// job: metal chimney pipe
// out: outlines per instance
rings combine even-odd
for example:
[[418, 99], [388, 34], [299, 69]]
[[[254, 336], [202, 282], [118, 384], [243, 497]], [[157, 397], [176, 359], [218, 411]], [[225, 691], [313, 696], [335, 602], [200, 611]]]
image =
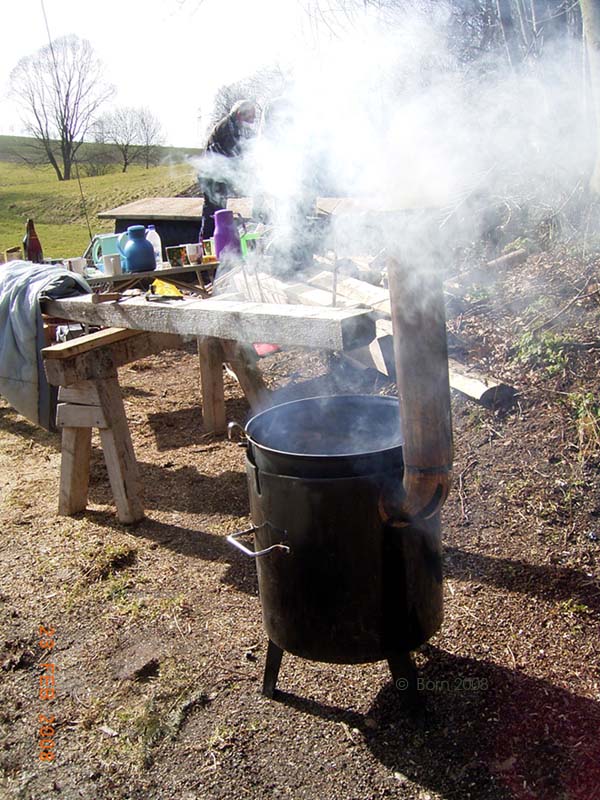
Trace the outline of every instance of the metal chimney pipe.
[[381, 516], [389, 525], [403, 526], [415, 518], [427, 519], [435, 515], [446, 500], [451, 480], [453, 448], [444, 299], [440, 270], [415, 267], [402, 256], [394, 256], [388, 259], [388, 276], [391, 306], [396, 373], [404, 438], [404, 476], [402, 486], [397, 486], [383, 496], [380, 505]]

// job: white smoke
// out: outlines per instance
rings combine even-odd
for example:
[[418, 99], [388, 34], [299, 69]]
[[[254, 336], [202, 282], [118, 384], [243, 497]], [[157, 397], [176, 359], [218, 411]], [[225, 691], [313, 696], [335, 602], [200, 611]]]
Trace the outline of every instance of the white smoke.
[[[294, 81], [285, 97], [289, 112], [285, 124], [258, 137], [248, 157], [246, 179], [237, 181], [245, 193], [272, 200], [272, 222], [292, 240], [310, 199], [331, 194], [359, 198], [362, 210], [431, 208], [451, 209], [473, 196], [541, 199], [549, 205], [558, 203], [589, 167], [592, 140], [581, 85], [575, 78], [582, 51], [574, 52], [573, 42], [557, 40], [545, 48], [544, 56], [512, 70], [501, 53], [462, 63], [448, 45], [450, 16], [446, 4], [414, 6], [382, 24], [382, 16], [365, 11], [341, 37], [322, 42], [295, 63]], [[482, 223], [475, 205], [468, 205], [470, 218], [466, 220], [474, 235]], [[338, 245], [354, 232], [356, 242], [365, 236], [358, 224], [337, 234]]]

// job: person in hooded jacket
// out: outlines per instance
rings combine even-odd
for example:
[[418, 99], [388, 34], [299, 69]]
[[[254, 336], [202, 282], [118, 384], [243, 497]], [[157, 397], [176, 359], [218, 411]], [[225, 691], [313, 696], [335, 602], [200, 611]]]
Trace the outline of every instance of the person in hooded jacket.
[[204, 151], [209, 157], [214, 156], [210, 163], [209, 175], [202, 178], [204, 201], [200, 234], [202, 239], [208, 239], [214, 235], [214, 215], [216, 211], [226, 208], [227, 200], [233, 189], [231, 177], [233, 170], [225, 167], [219, 158], [236, 159], [242, 156], [248, 139], [253, 133], [253, 126], [256, 115], [256, 106], [252, 101], [242, 100], [234, 104], [229, 113], [214, 126], [208, 138]]

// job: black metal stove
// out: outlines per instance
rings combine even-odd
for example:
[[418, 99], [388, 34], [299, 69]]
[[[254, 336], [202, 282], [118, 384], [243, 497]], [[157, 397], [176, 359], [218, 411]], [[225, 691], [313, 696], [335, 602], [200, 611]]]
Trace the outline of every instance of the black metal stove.
[[439, 515], [393, 527], [385, 522], [381, 504], [402, 485], [404, 469], [399, 403], [395, 397], [349, 395], [306, 399], [275, 406], [253, 417], [246, 426], [247, 446], [246, 464], [255, 547], [253, 552], [238, 540], [239, 533], [227, 538], [232, 544], [256, 558], [263, 619], [269, 643], [262, 693], [272, 698], [284, 650], [306, 659], [335, 663], [361, 663], [388, 660], [394, 681], [415, 682], [410, 652], [426, 641], [440, 628], [442, 617], [442, 577]]

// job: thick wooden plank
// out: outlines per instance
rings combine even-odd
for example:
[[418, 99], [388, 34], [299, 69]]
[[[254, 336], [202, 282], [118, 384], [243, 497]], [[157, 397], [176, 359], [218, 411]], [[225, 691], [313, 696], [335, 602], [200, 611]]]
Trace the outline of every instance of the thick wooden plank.
[[[343, 298], [356, 304], [365, 304], [388, 319], [391, 314], [389, 294], [388, 290], [354, 278], [338, 275], [336, 286], [337, 299]], [[329, 271], [324, 271], [308, 279], [310, 284], [328, 291], [332, 291], [334, 278], [333, 273]]]
[[206, 432], [221, 434], [225, 432], [226, 426], [226, 416], [224, 398], [223, 367], [223, 353], [219, 339], [204, 337], [198, 337], [198, 351], [200, 363], [202, 407], [204, 426]]
[[66, 516], [84, 511], [87, 505], [89, 483], [91, 448], [91, 428], [86, 427], [63, 428], [62, 435], [60, 483], [59, 492], [58, 514]]
[[118, 367], [131, 362], [166, 349], [179, 349], [182, 345], [182, 340], [180, 336], [172, 334], [159, 334], [141, 333], [138, 336], [109, 345], [99, 347], [95, 350], [83, 353], [72, 358], [62, 360], [54, 359], [44, 359], [44, 367], [48, 381], [51, 385], [66, 386], [84, 381], [109, 377], [113, 375]]
[[99, 429], [108, 427], [106, 419], [102, 410], [99, 406], [89, 405], [82, 405], [67, 403], [59, 403], [57, 407], [56, 419], [56, 423], [59, 428], [63, 427], [82, 428], [86, 427]]
[[67, 359], [89, 351], [94, 350], [101, 346], [132, 338], [140, 335], [140, 331], [134, 331], [123, 328], [109, 328], [104, 330], [85, 335], [69, 341], [58, 343], [42, 349], [41, 353], [44, 359]]
[[365, 345], [375, 337], [374, 321], [368, 311], [361, 310], [227, 301], [214, 299], [200, 300], [169, 301], [162, 303], [149, 303], [141, 298], [132, 298], [123, 302], [94, 305], [89, 298], [83, 296], [75, 298], [47, 301], [44, 305], [45, 314], [97, 325], [125, 327], [132, 329], [212, 337], [248, 342], [266, 341], [284, 345], [341, 351]]
[[79, 384], [75, 384], [71, 386], [60, 386], [58, 393], [58, 401], [65, 403], [74, 403], [82, 405], [99, 405], [99, 396], [93, 381], [84, 381]]

